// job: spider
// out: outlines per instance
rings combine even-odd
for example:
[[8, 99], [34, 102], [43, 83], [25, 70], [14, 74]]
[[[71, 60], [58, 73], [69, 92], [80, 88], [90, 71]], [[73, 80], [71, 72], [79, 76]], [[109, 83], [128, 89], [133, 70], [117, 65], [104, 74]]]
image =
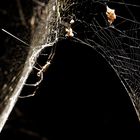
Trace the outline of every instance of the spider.
[[[74, 35], [73, 31], [71, 27], [67, 27], [69, 28], [65, 28], [65, 31], [68, 33], [64, 36], [70, 37], [73, 37]], [[73, 19], [69, 22], [70, 24], [70, 25], [74, 23], [75, 21]]]
[[71, 37], [75, 36], [74, 35], [72, 28], [66, 28], [65, 31], [67, 32], [66, 36]]
[[116, 18], [115, 10], [110, 8], [107, 6], [106, 7], [107, 11], [106, 12], [106, 16], [107, 14], [108, 21], [110, 25], [113, 23]]

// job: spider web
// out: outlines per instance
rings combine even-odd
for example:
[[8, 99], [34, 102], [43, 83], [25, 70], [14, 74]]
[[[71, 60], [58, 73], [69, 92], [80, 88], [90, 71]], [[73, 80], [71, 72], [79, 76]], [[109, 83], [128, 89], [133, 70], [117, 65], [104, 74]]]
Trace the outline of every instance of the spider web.
[[[42, 2], [40, 3], [45, 3], [43, 8], [44, 10], [43, 15], [41, 12], [41, 20], [37, 21], [39, 23], [33, 32], [33, 36], [31, 40], [31, 45], [28, 51], [28, 55], [24, 56], [24, 60], [21, 64], [22, 68], [18, 72], [12, 73], [9, 72], [11, 79], [6, 84], [4, 83], [1, 87], [1, 93], [4, 93], [3, 96], [9, 93], [13, 96], [9, 98], [4, 96], [1, 99], [0, 108], [2, 108], [9, 103], [10, 105], [5, 108], [4, 115], [6, 111], [6, 116], [0, 118], [0, 129], [2, 128], [17, 99], [31, 72], [34, 68], [42, 74], [44, 70], [43, 67], [40, 69], [35, 68], [37, 59], [41, 53], [44, 48], [48, 48], [47, 55], [48, 53], [47, 62], [51, 62], [55, 53], [55, 45], [59, 40], [63, 39], [67, 39], [65, 29], [70, 27], [73, 29], [74, 37], [70, 37], [72, 41], [78, 42], [86, 45], [94, 49], [104, 57], [114, 70], [120, 79], [122, 83], [127, 91], [131, 99], [137, 113], [139, 119], [140, 121], [140, 103], [139, 99], [140, 93], [140, 75], [139, 71], [140, 65], [140, 54], [139, 56], [140, 48], [140, 25], [139, 20], [140, 18], [137, 12], [140, 8], [140, 5], [135, 1], [133, 1], [125, 0], [116, 1], [114, 0], [64, 0], [50, 0], [46, 2]], [[111, 9], [115, 9], [117, 18], [112, 25], [109, 25], [106, 15], [106, 6], [110, 7]], [[39, 74], [40, 80], [34, 86], [39, 85], [43, 78]], [[73, 24], [69, 24], [72, 19], [75, 21]], [[7, 100], [6, 103], [2, 100]], [[41, 2], [35, 0], [32, 1]]]
[[[67, 20], [74, 17], [75, 23], [72, 27], [75, 33], [74, 41], [84, 44], [93, 48], [104, 57], [114, 70], [120, 79], [122, 83], [127, 91], [130, 97], [138, 116], [140, 121], [140, 97], [139, 99], [140, 93], [140, 26], [139, 17], [136, 11], [139, 11], [140, 6], [134, 1], [130, 4], [128, 0], [112, 1], [114, 0], [106, 1], [103, 0], [99, 1], [93, 1], [95, 0], [90, 1], [86, 0], [87, 1], [80, 1], [70, 2], [68, 9], [64, 10], [62, 19]], [[108, 6], [112, 9], [115, 9], [117, 17], [116, 21], [111, 25], [108, 23], [106, 14], [106, 6]], [[89, 13], [87, 17], [85, 13]]]

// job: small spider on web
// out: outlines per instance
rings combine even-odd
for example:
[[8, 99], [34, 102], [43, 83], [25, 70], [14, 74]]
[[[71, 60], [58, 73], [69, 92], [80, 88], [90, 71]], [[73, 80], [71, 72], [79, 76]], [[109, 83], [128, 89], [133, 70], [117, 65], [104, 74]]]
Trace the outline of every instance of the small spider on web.
[[116, 18], [115, 10], [110, 8], [107, 6], [106, 7], [106, 14], [108, 19], [108, 23], [111, 25], [114, 21]]
[[[73, 37], [74, 35], [73, 31], [71, 27], [66, 27], [68, 28], [65, 28], [66, 33], [67, 32], [65, 36], [68, 37]], [[70, 21], [70, 25], [74, 23], [75, 21], [73, 19]]]

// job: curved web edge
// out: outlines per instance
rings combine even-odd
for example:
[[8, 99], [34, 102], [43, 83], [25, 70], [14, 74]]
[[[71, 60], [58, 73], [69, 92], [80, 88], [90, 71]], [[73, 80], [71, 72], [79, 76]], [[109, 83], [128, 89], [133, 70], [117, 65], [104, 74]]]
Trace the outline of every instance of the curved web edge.
[[[139, 17], [135, 11], [136, 9], [139, 10], [140, 6], [137, 4], [131, 4], [124, 1], [122, 2], [106, 1], [90, 1], [86, 0], [86, 1], [77, 2], [79, 1], [73, 2], [69, 1], [69, 5], [68, 10], [64, 10], [61, 14], [61, 18], [64, 23], [70, 19], [74, 19], [76, 21], [72, 27], [74, 34], [73, 40], [80, 43], [84, 44], [93, 48], [104, 57], [114, 70], [128, 93], [136, 111], [139, 121], [140, 119], [140, 44], [140, 26]], [[110, 25], [107, 18], [106, 11], [108, 6], [112, 8], [112, 9], [116, 9], [116, 21]], [[88, 12], [88, 16], [84, 15]]]

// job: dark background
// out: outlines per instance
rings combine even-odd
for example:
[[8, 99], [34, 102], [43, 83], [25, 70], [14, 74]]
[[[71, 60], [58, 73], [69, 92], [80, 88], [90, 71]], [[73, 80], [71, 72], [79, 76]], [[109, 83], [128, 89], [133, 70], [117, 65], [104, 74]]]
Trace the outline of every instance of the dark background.
[[[103, 136], [105, 138], [111, 138], [125, 136], [133, 136], [133, 138], [139, 135], [140, 125], [136, 114], [133, 106], [128, 95], [116, 74], [113, 70], [101, 55], [100, 55], [93, 49], [78, 43], [74, 43], [71, 39], [66, 39], [59, 42], [57, 46], [56, 54], [52, 63], [48, 70], [44, 75], [44, 79], [39, 88], [38, 88], [34, 97], [22, 99], [19, 99], [8, 120], [2, 132], [1, 133], [0, 138], [5, 140], [12, 139], [31, 139], [37, 140], [42, 139], [46, 140], [65, 139], [98, 139]], [[4, 16], [0, 19], [2, 27], [6, 24], [10, 29], [16, 29], [16, 33], [19, 27], [21, 30], [21, 26], [15, 25], [15, 21], [9, 19], [10, 15], [9, 14]], [[15, 12], [16, 10], [16, 2], [12, 4], [8, 0], [6, 1], [10, 3], [3, 4], [2, 10], [6, 7], [12, 7], [11, 12], [15, 5]], [[29, 87], [24, 87], [22, 94], [26, 93], [30, 93], [37, 88], [32, 89]], [[6, 51], [4, 50], [1, 56], [3, 56]], [[29, 32], [28, 29], [23, 31]], [[28, 0], [25, 5], [27, 7]], [[3, 35], [1, 32], [1, 38]], [[46, 61], [43, 58], [42, 61]], [[1, 16], [3, 15], [1, 12]], [[23, 32], [23, 36], [25, 37]]]

